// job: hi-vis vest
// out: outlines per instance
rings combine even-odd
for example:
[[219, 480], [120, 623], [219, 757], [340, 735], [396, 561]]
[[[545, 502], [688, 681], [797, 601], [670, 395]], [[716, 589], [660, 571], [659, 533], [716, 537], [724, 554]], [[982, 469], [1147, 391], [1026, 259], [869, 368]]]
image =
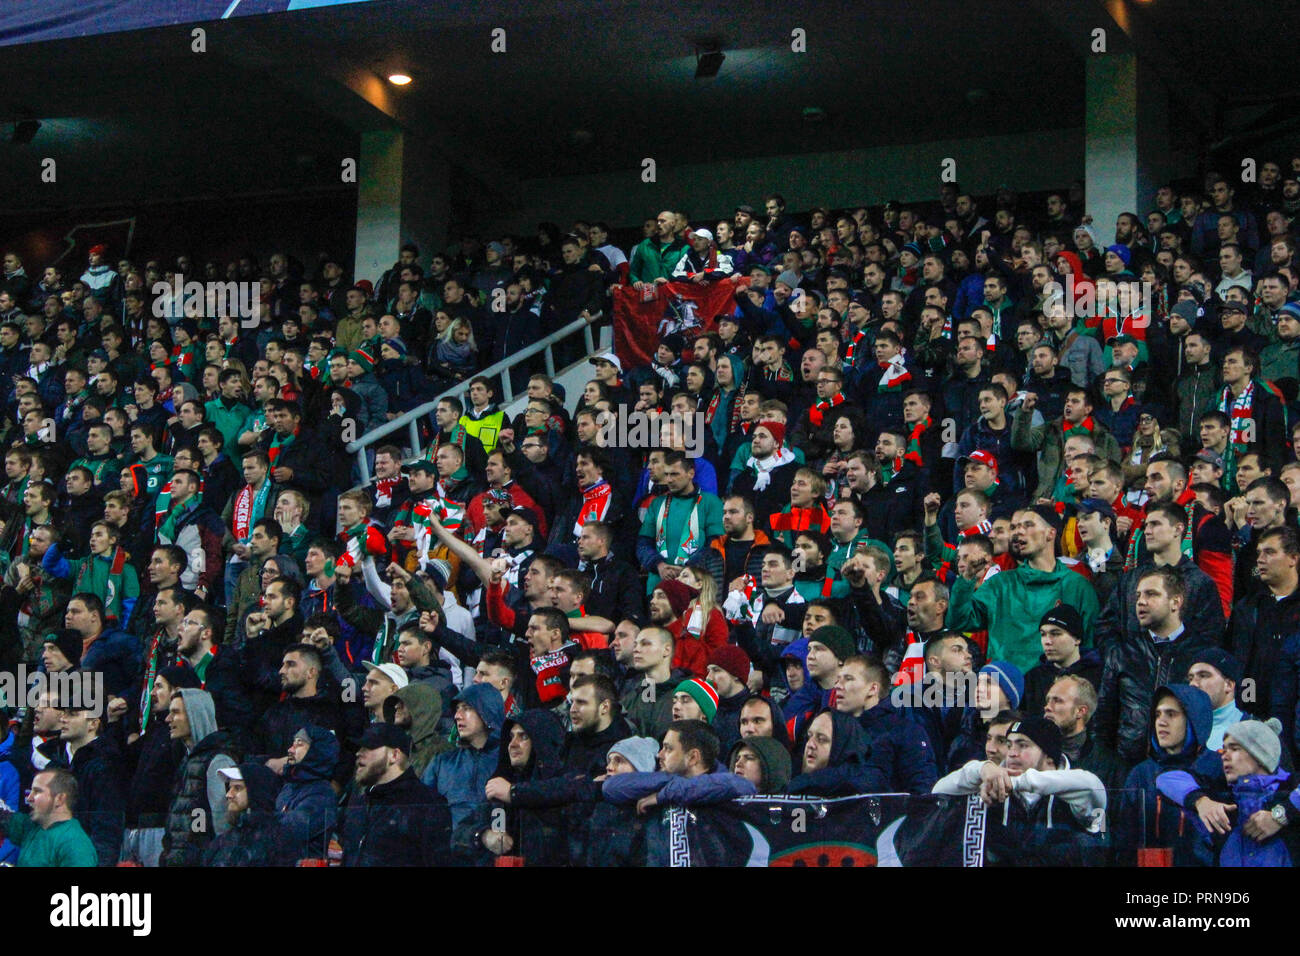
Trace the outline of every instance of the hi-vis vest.
[[490, 454], [496, 446], [504, 421], [504, 412], [498, 410], [488, 414], [477, 420], [466, 414], [459, 419], [459, 425], [469, 434], [479, 439], [486, 454]]

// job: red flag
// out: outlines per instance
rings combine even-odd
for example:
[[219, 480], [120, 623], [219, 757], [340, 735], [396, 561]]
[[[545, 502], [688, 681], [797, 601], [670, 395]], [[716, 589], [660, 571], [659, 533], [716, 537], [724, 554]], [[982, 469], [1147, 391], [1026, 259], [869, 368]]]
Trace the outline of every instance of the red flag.
[[649, 364], [662, 337], [680, 331], [688, 340], [716, 329], [715, 315], [734, 312], [734, 295], [736, 288], [749, 285], [748, 277], [722, 280], [705, 285], [689, 282], [666, 283], [656, 286], [650, 299], [643, 302], [642, 293], [630, 286], [614, 286], [613, 291], [613, 307], [615, 338], [615, 351], [625, 369]]

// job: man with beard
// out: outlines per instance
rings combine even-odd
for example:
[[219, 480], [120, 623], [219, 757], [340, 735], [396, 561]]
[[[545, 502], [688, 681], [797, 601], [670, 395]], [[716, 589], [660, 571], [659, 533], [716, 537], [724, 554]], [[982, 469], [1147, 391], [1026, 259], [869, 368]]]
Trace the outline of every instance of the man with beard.
[[357, 788], [343, 810], [340, 836], [344, 866], [442, 866], [450, 863], [450, 816], [446, 801], [418, 780], [408, 764], [411, 745], [409, 733], [391, 724], [377, 723], [368, 727], [359, 744], [354, 778]]
[[499, 776], [489, 781], [485, 791], [487, 798], [520, 809], [562, 808], [568, 840], [568, 858], [577, 866], [587, 852], [583, 821], [589, 817], [600, 794], [599, 778], [605, 776], [610, 748], [633, 734], [630, 726], [621, 715], [613, 682], [605, 675], [583, 675], [574, 678], [570, 690], [569, 718], [573, 729], [564, 739], [560, 770], [552, 777], [513, 783]]
[[753, 505], [756, 527], [765, 529], [770, 527], [771, 516], [790, 501], [790, 490], [799, 467], [794, 453], [785, 446], [785, 424], [770, 419], [761, 421], [753, 427], [750, 433], [750, 456], [743, 471], [731, 482], [730, 494], [747, 498]]

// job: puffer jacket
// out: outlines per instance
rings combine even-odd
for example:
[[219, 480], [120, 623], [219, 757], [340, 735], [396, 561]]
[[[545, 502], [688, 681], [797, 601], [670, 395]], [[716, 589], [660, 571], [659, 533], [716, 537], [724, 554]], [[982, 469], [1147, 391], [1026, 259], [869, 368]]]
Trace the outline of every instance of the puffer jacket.
[[[1185, 770], [1176, 770], [1161, 775], [1155, 780], [1161, 794], [1185, 809], [1188, 819], [1214, 850], [1220, 867], [1291, 867], [1300, 856], [1300, 834], [1294, 826], [1285, 827], [1276, 835], [1261, 842], [1246, 836], [1243, 829], [1246, 821], [1256, 812], [1284, 804], [1292, 820], [1300, 809], [1300, 792], [1295, 791], [1296, 781], [1289, 772], [1279, 768], [1273, 773], [1245, 775], [1229, 785], [1224, 779], [1210, 779]], [[1234, 828], [1225, 836], [1210, 833], [1194, 810], [1195, 804], [1203, 795], [1220, 802], [1236, 805], [1230, 813]]]
[[210, 695], [201, 690], [183, 689], [178, 692], [184, 700], [193, 738], [196, 742], [178, 767], [173, 791], [174, 795], [167, 815], [160, 866], [198, 866], [204, 852], [218, 833], [226, 830], [224, 796], [225, 786], [216, 771], [236, 766], [238, 754], [230, 732], [216, 731], [215, 706]]

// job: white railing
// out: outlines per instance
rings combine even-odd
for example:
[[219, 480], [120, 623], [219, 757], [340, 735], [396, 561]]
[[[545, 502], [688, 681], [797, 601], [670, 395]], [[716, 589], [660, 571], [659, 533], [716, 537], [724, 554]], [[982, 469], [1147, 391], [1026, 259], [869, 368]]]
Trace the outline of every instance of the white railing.
[[[580, 318], [517, 353], [506, 358], [471, 377], [498, 378], [497, 394], [502, 397], [499, 404], [506, 405], [515, 400], [510, 374], [514, 367], [540, 353], [544, 355], [545, 373], [553, 378], [556, 374], [553, 346], [578, 332], [583, 333], [584, 355], [589, 357], [595, 350], [590, 321]], [[405, 427], [409, 429], [408, 436], [411, 455], [418, 455], [420, 450], [419, 419], [432, 413], [443, 398], [451, 396], [459, 397], [468, 406], [465, 396], [469, 389], [468, 379], [440, 393], [431, 400], [364, 434], [346, 446], [347, 452], [356, 454], [361, 485], [369, 484], [371, 477], [366, 451], [369, 447]]]

